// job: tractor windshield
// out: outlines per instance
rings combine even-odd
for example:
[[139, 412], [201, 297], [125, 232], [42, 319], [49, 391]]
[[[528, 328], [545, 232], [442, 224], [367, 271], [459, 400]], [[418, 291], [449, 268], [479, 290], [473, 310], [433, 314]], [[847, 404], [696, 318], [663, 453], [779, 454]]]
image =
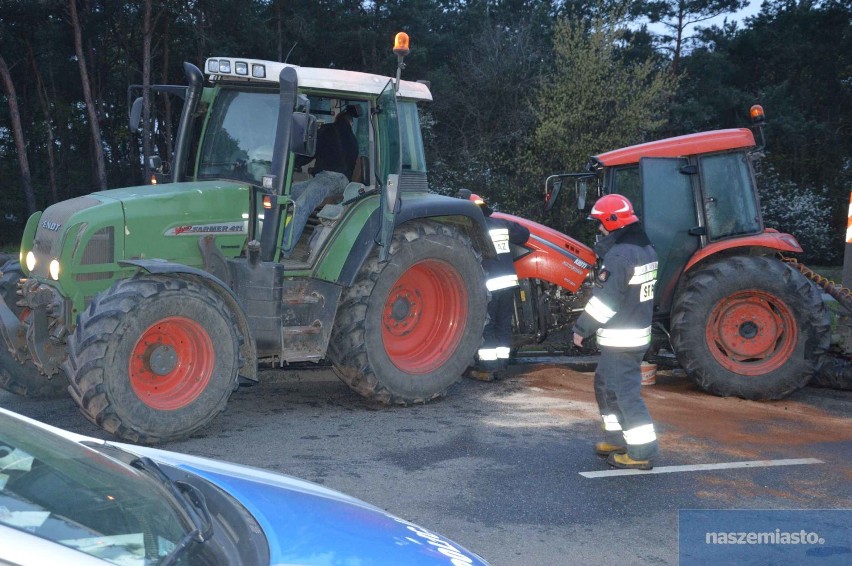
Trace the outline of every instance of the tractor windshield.
[[233, 90], [223, 90], [216, 99], [204, 133], [197, 175], [198, 179], [229, 178], [260, 184], [263, 176], [270, 172], [278, 113], [279, 96], [277, 92], [244, 92]]
[[701, 174], [704, 209], [708, 238], [712, 241], [734, 236], [762, 233], [759, 206], [747, 155], [743, 152], [701, 156], [699, 163]]

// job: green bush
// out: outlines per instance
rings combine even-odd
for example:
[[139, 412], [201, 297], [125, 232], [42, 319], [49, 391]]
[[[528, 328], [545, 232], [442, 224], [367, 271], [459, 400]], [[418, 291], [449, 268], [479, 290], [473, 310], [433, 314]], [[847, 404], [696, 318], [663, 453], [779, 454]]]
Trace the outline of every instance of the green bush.
[[780, 179], [769, 169], [758, 177], [764, 226], [794, 235], [804, 250], [802, 261], [834, 266], [842, 261], [841, 253], [844, 233], [841, 227], [834, 227], [832, 217], [832, 204], [827, 187], [800, 186], [791, 181]]

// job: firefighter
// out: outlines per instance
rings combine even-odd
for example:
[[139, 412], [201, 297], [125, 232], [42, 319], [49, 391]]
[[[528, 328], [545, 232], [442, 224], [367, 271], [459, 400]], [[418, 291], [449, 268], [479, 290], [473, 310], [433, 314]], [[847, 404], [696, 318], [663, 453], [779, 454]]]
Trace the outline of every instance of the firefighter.
[[656, 282], [657, 256], [629, 200], [622, 195], [610, 194], [599, 199], [592, 208], [589, 218], [599, 222], [598, 230], [605, 236], [594, 246], [597, 256], [603, 260], [591, 298], [573, 328], [573, 343], [580, 348], [584, 339], [595, 333], [601, 354], [594, 378], [595, 395], [603, 421], [605, 440], [595, 445], [596, 454], [606, 457], [611, 466], [619, 468], [651, 469], [658, 447], [653, 423], [641, 395], [641, 363], [651, 340], [654, 288]]
[[485, 217], [487, 226], [497, 255], [495, 259], [484, 259], [483, 266], [487, 272], [486, 286], [491, 295], [488, 305], [489, 321], [484, 331], [483, 344], [477, 353], [477, 364], [464, 375], [482, 381], [494, 381], [507, 366], [510, 353], [515, 290], [518, 286], [518, 280], [514, 265], [510, 244], [522, 245], [528, 240], [530, 233], [528, 229], [516, 222], [492, 217], [492, 210], [482, 198], [463, 188], [457, 193], [457, 197], [471, 200], [479, 205]]

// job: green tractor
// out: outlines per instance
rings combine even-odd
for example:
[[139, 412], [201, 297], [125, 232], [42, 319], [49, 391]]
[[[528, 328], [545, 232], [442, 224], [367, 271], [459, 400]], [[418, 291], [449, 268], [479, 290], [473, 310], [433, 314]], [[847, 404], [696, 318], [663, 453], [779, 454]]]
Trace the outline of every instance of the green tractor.
[[[432, 100], [427, 84], [349, 71], [299, 67], [270, 61], [219, 57], [207, 59], [204, 72], [186, 62], [187, 87], [160, 85], [154, 89], [179, 94], [184, 100], [170, 164], [151, 158], [157, 184], [103, 191], [59, 203], [33, 215], [26, 225], [19, 260], [3, 265], [0, 283], [0, 328], [7, 348], [0, 352], [0, 387], [32, 398], [69, 391], [86, 418], [119, 438], [149, 444], [184, 438], [207, 425], [222, 411], [236, 387], [258, 381], [258, 363], [330, 362], [339, 378], [360, 395], [387, 404], [423, 403], [441, 395], [461, 376], [482, 340], [487, 300], [481, 256], [493, 253], [481, 212], [474, 203], [429, 192], [417, 104]], [[337, 199], [313, 209], [301, 235], [290, 221], [298, 204], [291, 196], [292, 187], [310, 176], [296, 161], [313, 155], [318, 126], [352, 105], [361, 111], [352, 124], [359, 146], [358, 169]], [[131, 128], [138, 126], [139, 100], [131, 112]], [[401, 68], [407, 49], [396, 50]]]

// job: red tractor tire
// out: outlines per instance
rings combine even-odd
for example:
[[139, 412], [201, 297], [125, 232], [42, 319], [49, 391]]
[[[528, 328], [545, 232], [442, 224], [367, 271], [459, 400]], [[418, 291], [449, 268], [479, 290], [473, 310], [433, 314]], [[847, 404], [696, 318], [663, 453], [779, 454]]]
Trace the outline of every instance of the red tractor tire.
[[710, 263], [689, 274], [675, 299], [671, 319], [671, 342], [680, 363], [692, 379], [704, 390], [719, 396], [735, 396], [752, 400], [779, 399], [806, 385], [826, 361], [830, 340], [830, 319], [818, 289], [798, 271], [775, 258], [763, 256], [733, 256]]
[[468, 237], [456, 226], [429, 221], [414, 221], [399, 227], [393, 237], [387, 262], [379, 262], [376, 252], [366, 261], [354, 284], [346, 290], [338, 310], [328, 352], [337, 376], [359, 395], [382, 403], [403, 405], [428, 401], [443, 394], [448, 387], [457, 381], [474, 358], [474, 354], [481, 343], [486, 317], [487, 298], [484, 275], [479, 256]]
[[142, 444], [155, 444], [185, 438], [210, 423], [225, 407], [238, 382], [241, 337], [232, 315], [222, 298], [202, 283], [173, 276], [157, 275], [120, 280], [109, 289], [97, 295], [89, 306], [79, 317], [75, 332], [68, 337], [68, 358], [64, 366], [70, 382], [69, 391], [84, 415], [92, 422], [121, 439]]

